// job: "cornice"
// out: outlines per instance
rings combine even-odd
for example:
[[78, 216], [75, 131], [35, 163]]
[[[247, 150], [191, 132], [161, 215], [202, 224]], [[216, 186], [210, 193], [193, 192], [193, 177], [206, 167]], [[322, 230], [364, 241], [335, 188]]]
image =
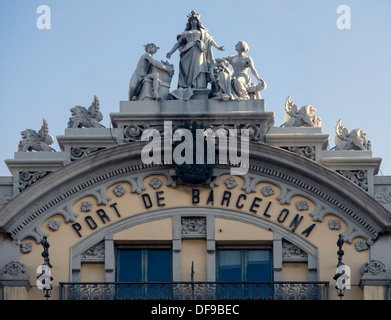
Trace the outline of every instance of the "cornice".
[[[13, 237], [18, 239], [20, 235], [40, 236], [40, 229], [25, 231], [32, 222], [49, 218], [48, 213], [53, 214], [53, 210], [63, 215], [66, 221], [74, 221], [76, 216], [69, 207], [69, 201], [85, 194], [95, 186], [117, 178], [124, 174], [133, 174], [151, 171], [168, 170], [171, 166], [157, 165], [146, 165], [141, 162], [140, 154], [145, 142], [134, 142], [108, 148], [67, 165], [55, 171], [33, 185], [17, 196], [0, 211], [0, 227]], [[376, 201], [361, 189], [335, 172], [315, 162], [275, 147], [263, 144], [251, 143], [250, 148], [250, 159], [249, 174], [245, 176], [246, 192], [252, 192], [252, 186], [257, 180], [257, 174], [292, 186], [327, 206], [320, 205], [319, 211], [313, 213], [313, 220], [321, 221], [327, 213], [326, 207], [331, 208], [353, 223], [351, 232], [354, 236], [354, 224], [365, 231], [369, 241], [376, 239], [379, 233], [390, 230], [390, 213]], [[103, 191], [99, 192], [95, 190], [92, 194], [101, 202], [107, 201]], [[222, 168], [229, 171], [229, 165], [216, 165], [216, 169]], [[286, 202], [291, 197], [290, 190], [286, 190]], [[141, 187], [135, 181], [134, 190]]]

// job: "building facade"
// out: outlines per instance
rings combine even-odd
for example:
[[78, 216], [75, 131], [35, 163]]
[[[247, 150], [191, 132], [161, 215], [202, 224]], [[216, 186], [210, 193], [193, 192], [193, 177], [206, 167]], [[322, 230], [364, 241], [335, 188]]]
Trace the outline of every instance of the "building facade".
[[[56, 137], [62, 151], [52, 152], [46, 121], [35, 135], [27, 130], [13, 159], [5, 160], [13, 176], [0, 178], [0, 297], [5, 300], [22, 299], [44, 299], [46, 295], [53, 299], [323, 299], [390, 300], [391, 267], [391, 207], [390, 203], [391, 177], [377, 177], [381, 159], [374, 158], [362, 131], [349, 132], [339, 121], [336, 132], [336, 147], [328, 151], [329, 134], [322, 133], [320, 120], [309, 106], [299, 110], [288, 97], [286, 104], [287, 122], [279, 127], [274, 122], [274, 112], [268, 111], [258, 92], [266, 86], [261, 78], [255, 86], [248, 86], [245, 97], [238, 88], [235, 77], [217, 90], [213, 86], [222, 83], [229, 76], [216, 67], [216, 80], [211, 89], [193, 87], [169, 93], [172, 72], [167, 64], [155, 64], [148, 60], [153, 67], [129, 92], [129, 101], [121, 101], [119, 111], [110, 114], [112, 128], [104, 128], [100, 123], [99, 100], [95, 97], [90, 109], [75, 107], [64, 135]], [[335, 289], [336, 283], [340, 285], [340, 292]]]

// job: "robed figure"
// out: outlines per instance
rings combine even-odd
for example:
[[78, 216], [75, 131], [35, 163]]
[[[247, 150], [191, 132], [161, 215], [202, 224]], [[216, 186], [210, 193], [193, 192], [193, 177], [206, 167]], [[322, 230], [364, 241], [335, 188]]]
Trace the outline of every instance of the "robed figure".
[[210, 69], [214, 62], [212, 47], [214, 47], [221, 51], [225, 50], [223, 46], [218, 46], [206, 28], [202, 24], [200, 20], [200, 15], [193, 11], [188, 16], [188, 21], [184, 32], [183, 32], [177, 36], [177, 40], [170, 52], [167, 53], [167, 58], [171, 58], [171, 56], [177, 49], [180, 53], [180, 60], [178, 78], [178, 90], [171, 92], [171, 95], [178, 99], [188, 100], [193, 94], [195, 89], [207, 89], [207, 84], [212, 80], [209, 75]]

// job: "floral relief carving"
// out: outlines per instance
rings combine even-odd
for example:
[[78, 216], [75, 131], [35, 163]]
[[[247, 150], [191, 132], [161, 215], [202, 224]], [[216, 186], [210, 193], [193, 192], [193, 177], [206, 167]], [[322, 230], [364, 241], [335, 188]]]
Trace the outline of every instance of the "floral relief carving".
[[231, 189], [237, 186], [237, 182], [236, 181], [233, 177], [229, 177], [229, 178], [224, 181], [224, 182], [228, 189]]
[[329, 220], [328, 223], [329, 229], [334, 230], [339, 230], [341, 226], [340, 223], [340, 221], [336, 219], [332, 219], [334, 220]]
[[161, 180], [157, 179], [159, 178], [154, 177], [150, 182], [150, 184], [149, 182], [150, 186], [156, 190], [160, 188], [162, 184]]
[[21, 252], [26, 254], [27, 253], [31, 252], [32, 250], [32, 243], [30, 242], [25, 242], [21, 244], [20, 247]]
[[91, 211], [92, 207], [92, 203], [89, 201], [83, 201], [81, 204], [81, 209], [79, 209], [83, 212], [87, 212]]
[[124, 195], [125, 194], [125, 190], [121, 185], [117, 185], [113, 190], [113, 194], [114, 192], [115, 196], [120, 197]]
[[307, 201], [303, 200], [304, 201], [300, 201], [296, 202], [296, 208], [300, 211], [308, 210], [309, 208]]
[[270, 186], [266, 186], [262, 188], [261, 191], [263, 195], [264, 197], [265, 195], [265, 197], [274, 195], [274, 191], [272, 187]]
[[303, 157], [307, 158], [311, 160], [315, 160], [315, 147], [313, 146], [306, 146], [302, 147], [283, 147], [281, 148], [297, 154]]
[[368, 177], [367, 170], [338, 170], [335, 172], [337, 172], [357, 185], [366, 191], [368, 191]]
[[355, 247], [358, 252], [364, 251], [368, 249], [369, 247], [366, 241], [364, 240], [360, 240], [355, 243]]
[[50, 173], [50, 171], [33, 172], [23, 171], [19, 173], [19, 191], [23, 191], [34, 183], [41, 179]]
[[200, 217], [202, 218], [190, 217], [191, 218], [186, 217], [181, 219], [181, 231], [182, 235], [206, 235], [206, 218]]
[[53, 219], [51, 219], [48, 223], [48, 228], [54, 231], [57, 231], [58, 230], [60, 225], [60, 221]]

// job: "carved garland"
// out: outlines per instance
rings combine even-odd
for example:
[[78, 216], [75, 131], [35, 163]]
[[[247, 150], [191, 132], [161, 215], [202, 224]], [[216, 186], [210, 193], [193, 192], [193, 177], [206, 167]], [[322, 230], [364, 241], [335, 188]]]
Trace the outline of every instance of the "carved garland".
[[87, 156], [97, 152], [105, 149], [106, 148], [90, 147], [73, 147], [75, 148], [71, 148], [70, 155], [70, 157], [71, 161], [75, 161], [83, 158]]
[[[266, 134], [272, 124], [268, 123], [268, 120], [261, 120], [256, 123], [232, 123], [224, 124], [218, 123], [218, 124], [211, 121], [204, 120], [202, 121], [206, 127], [210, 127], [214, 129], [214, 130], [223, 129], [227, 130], [232, 129], [238, 130], [238, 138], [241, 137], [240, 133], [242, 129], [249, 129], [249, 137], [250, 141], [265, 142]], [[154, 128], [160, 132], [163, 137], [164, 133], [164, 126], [161, 125], [147, 124], [140, 125], [136, 124], [130, 124], [123, 127], [123, 135], [124, 137], [123, 142], [128, 143], [138, 141], [140, 141], [143, 133], [146, 129]], [[173, 121], [172, 126], [173, 124], [172, 131], [175, 132], [181, 125], [182, 127], [184, 120], [180, 121]]]

